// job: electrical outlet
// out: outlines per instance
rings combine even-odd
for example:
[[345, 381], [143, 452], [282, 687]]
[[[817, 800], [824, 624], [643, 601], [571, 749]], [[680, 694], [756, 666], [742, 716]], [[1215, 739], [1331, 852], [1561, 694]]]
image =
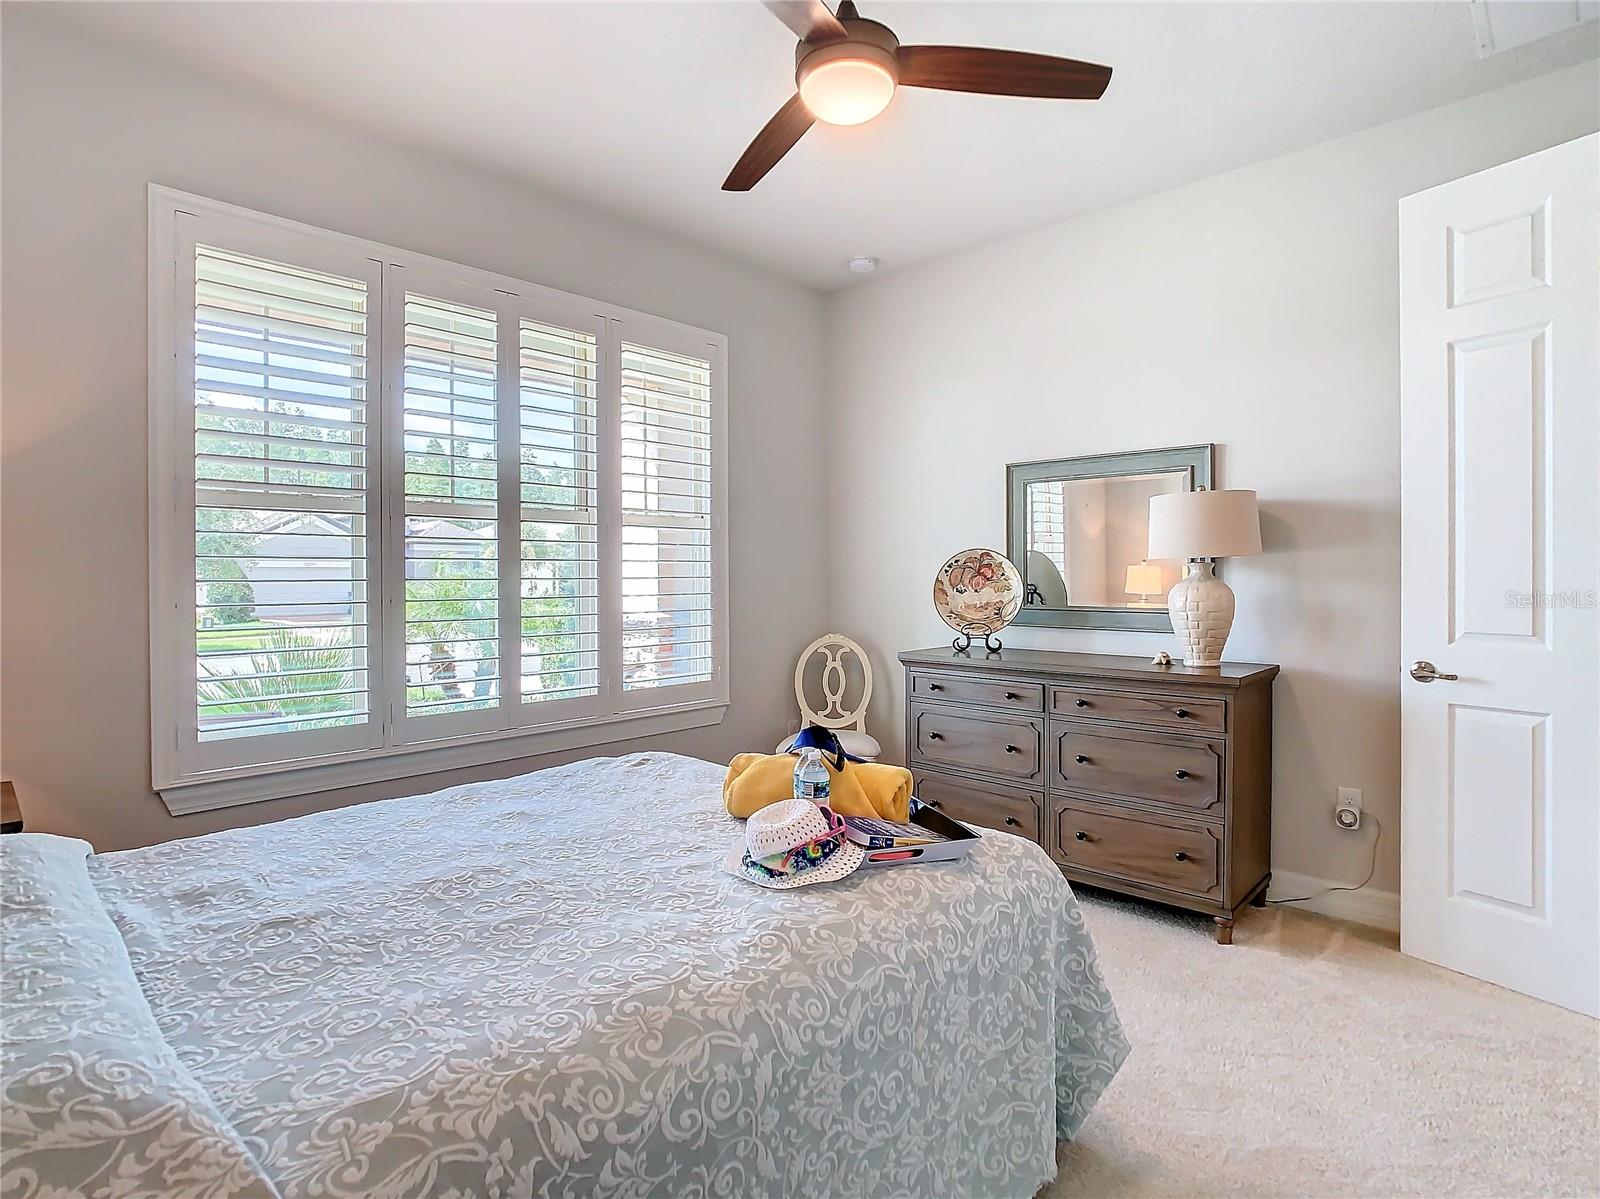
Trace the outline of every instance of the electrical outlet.
[[1337, 827], [1347, 831], [1354, 831], [1360, 829], [1362, 818], [1362, 793], [1360, 789], [1351, 787], [1338, 787], [1334, 817]]

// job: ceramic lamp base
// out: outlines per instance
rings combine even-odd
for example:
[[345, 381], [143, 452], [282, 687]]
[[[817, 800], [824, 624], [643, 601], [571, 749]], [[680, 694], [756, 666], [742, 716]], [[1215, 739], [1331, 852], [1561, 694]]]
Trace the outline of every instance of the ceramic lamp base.
[[1169, 591], [1168, 605], [1174, 630], [1183, 648], [1185, 665], [1206, 667], [1221, 665], [1223, 651], [1235, 614], [1235, 597], [1228, 585], [1216, 577], [1209, 561], [1189, 563], [1187, 575]]

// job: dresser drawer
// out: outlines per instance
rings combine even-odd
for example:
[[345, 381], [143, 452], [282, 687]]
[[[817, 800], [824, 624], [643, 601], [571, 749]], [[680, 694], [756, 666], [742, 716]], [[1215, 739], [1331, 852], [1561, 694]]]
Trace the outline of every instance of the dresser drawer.
[[1081, 719], [1097, 720], [1216, 733], [1226, 730], [1226, 702], [1220, 699], [1198, 698], [1179, 698], [1157, 694], [1131, 694], [1076, 687], [1053, 687], [1050, 696], [1050, 710], [1052, 714]]
[[1219, 831], [1212, 827], [1161, 823], [1159, 819], [1116, 814], [1056, 800], [1052, 802], [1053, 829], [1051, 850], [1055, 859], [1068, 866], [1198, 896], [1212, 895], [1219, 891], [1221, 842]]
[[1041, 840], [1042, 822], [1040, 801], [1037, 796], [962, 779], [917, 770], [915, 793], [919, 799], [951, 817], [968, 823], [1010, 832], [1037, 842]]
[[921, 700], [973, 704], [1029, 712], [1040, 712], [1043, 708], [1044, 686], [1038, 683], [1012, 682], [967, 679], [956, 675], [915, 673], [910, 676], [911, 697]]
[[917, 705], [912, 708], [911, 731], [913, 760], [1025, 782], [1042, 780], [1041, 759], [1042, 719], [996, 714], [972, 714], [926, 705]]
[[1161, 803], [1206, 816], [1221, 816], [1225, 754], [1225, 742], [1164, 738], [1157, 735], [1119, 734], [1089, 726], [1051, 723], [1051, 787]]

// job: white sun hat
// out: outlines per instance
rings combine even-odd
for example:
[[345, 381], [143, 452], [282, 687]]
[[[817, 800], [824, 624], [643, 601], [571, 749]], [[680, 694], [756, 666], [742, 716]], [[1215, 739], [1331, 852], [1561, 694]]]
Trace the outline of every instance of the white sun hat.
[[731, 873], [769, 889], [787, 889], [844, 878], [855, 871], [866, 857], [862, 848], [845, 838], [843, 821], [829, 809], [820, 807], [805, 798], [795, 798], [764, 807], [747, 818], [745, 833], [730, 849], [724, 865]]

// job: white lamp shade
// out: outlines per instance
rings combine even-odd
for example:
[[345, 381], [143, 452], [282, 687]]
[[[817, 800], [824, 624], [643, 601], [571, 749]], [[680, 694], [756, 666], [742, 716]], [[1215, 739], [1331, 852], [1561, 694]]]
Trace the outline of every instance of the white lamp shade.
[[1252, 490], [1219, 490], [1159, 494], [1151, 497], [1149, 504], [1148, 539], [1148, 557], [1154, 559], [1208, 558], [1252, 555], [1261, 553], [1260, 528], [1256, 493]]
[[1153, 595], [1165, 590], [1162, 585], [1162, 573], [1159, 565], [1152, 563], [1130, 564], [1126, 571], [1125, 593], [1137, 595]]

